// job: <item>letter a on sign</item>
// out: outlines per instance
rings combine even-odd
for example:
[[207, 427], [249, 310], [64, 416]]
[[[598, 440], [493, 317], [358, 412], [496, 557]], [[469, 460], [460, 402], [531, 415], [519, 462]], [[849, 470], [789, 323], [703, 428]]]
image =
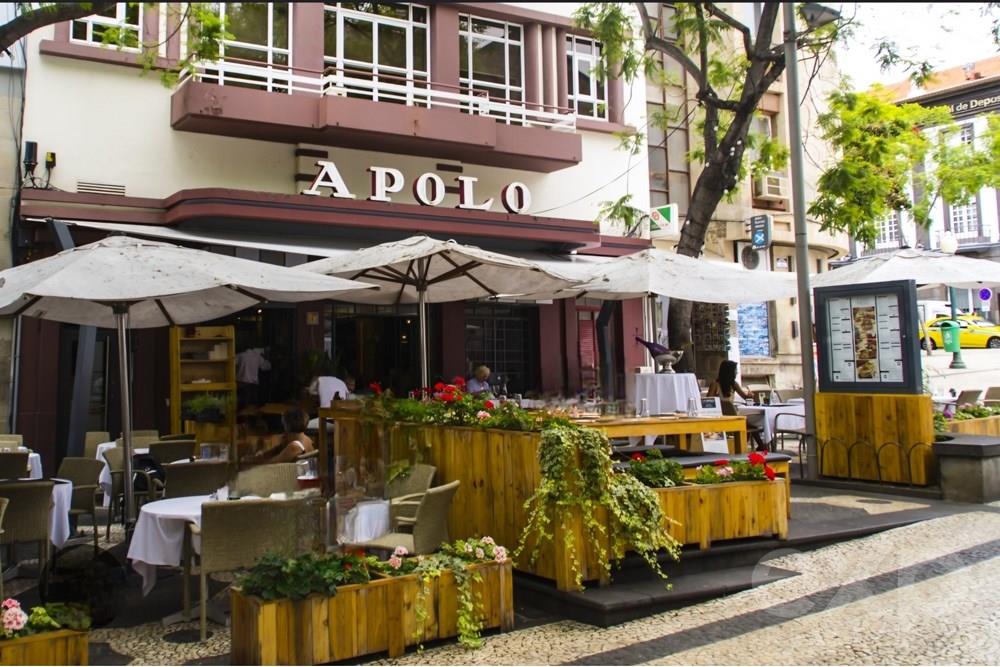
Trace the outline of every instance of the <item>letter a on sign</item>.
[[322, 196], [323, 193], [318, 188], [324, 187], [332, 189], [330, 197], [354, 199], [355, 197], [348, 189], [342, 177], [333, 162], [320, 160], [315, 163], [321, 168], [319, 172], [308, 189], [302, 191], [302, 194], [317, 196]]

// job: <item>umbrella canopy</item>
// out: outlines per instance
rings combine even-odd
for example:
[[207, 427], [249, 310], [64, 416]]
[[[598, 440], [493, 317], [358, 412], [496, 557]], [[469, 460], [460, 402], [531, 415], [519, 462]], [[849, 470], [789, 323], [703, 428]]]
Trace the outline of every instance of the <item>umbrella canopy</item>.
[[577, 294], [605, 300], [619, 300], [654, 295], [711, 303], [752, 303], [794, 297], [796, 293], [795, 275], [791, 273], [751, 271], [730, 263], [707, 261], [657, 249], [647, 249], [636, 253], [620, 257], [605, 263], [593, 265], [592, 279], [552, 295], [556, 297]]
[[372, 287], [363, 283], [296, 271], [282, 267], [159, 242], [123, 236], [115, 236], [0, 272], [0, 315], [24, 315], [63, 322], [112, 328], [116, 326], [113, 304], [128, 304], [129, 328], [147, 328], [206, 321], [268, 301], [295, 302], [337, 298], [346, 291], [357, 291]]
[[399, 241], [385, 243], [340, 256], [327, 258], [296, 267], [310, 271], [373, 283], [380, 287], [379, 292], [349, 293], [337, 298], [342, 300], [381, 304], [418, 303], [422, 291], [425, 303], [439, 303], [541, 290], [556, 290], [573, 285], [572, 280], [546, 271], [534, 262], [457, 243], [453, 240], [443, 241], [423, 236], [415, 236]]
[[941, 284], [961, 289], [975, 289], [981, 287], [1000, 286], [1000, 263], [987, 260], [929, 250], [902, 249], [894, 252], [870, 256], [853, 262], [845, 266], [814, 276], [811, 281], [813, 287], [825, 287], [902, 280], [913, 280], [918, 284]]

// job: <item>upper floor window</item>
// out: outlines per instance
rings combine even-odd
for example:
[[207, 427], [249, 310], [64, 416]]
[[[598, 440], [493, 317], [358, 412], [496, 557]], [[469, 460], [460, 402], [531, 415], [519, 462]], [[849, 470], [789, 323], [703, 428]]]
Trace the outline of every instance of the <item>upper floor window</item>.
[[875, 244], [875, 248], [898, 247], [900, 242], [900, 232], [901, 216], [899, 211], [895, 211], [878, 222], [878, 232]]
[[608, 116], [607, 91], [607, 79], [597, 77], [596, 69], [600, 61], [602, 45], [593, 39], [571, 35], [567, 39], [568, 98], [571, 106], [578, 115], [606, 120]]
[[962, 144], [973, 144], [974, 140], [974, 132], [973, 125], [970, 123], [961, 126], [959, 133], [959, 139]]
[[[459, 15], [460, 83], [463, 91], [486, 96], [493, 100], [522, 106], [524, 92], [523, 32], [522, 25], [466, 15]], [[490, 110], [490, 114], [509, 122], [523, 119], [519, 114], [508, 110]]]
[[413, 95], [397, 89], [387, 89], [386, 84], [409, 87], [415, 84], [425, 87], [429, 79], [429, 41], [428, 8], [422, 5], [399, 3], [343, 2], [325, 5], [324, 49], [325, 63], [343, 77], [373, 81], [371, 85], [347, 86], [349, 95], [387, 101], [410, 102]]
[[274, 66], [274, 71], [259, 75], [227, 70], [218, 74], [219, 83], [230, 85], [244, 85], [269, 90], [288, 91], [287, 74], [290, 58], [291, 30], [291, 3], [264, 3], [253, 2], [249, 3], [212, 3], [213, 8], [225, 22], [226, 31], [233, 36], [220, 42], [220, 55], [223, 60], [257, 67], [266, 66], [269, 71]]
[[117, 32], [113, 41], [124, 49], [133, 50], [138, 50], [140, 45], [142, 18], [142, 3], [116, 3], [115, 6], [82, 19], [72, 20], [71, 35], [72, 40], [98, 44], [103, 44], [106, 34], [109, 30]]
[[971, 203], [958, 205], [949, 205], [949, 220], [951, 230], [957, 239], [976, 239], [980, 237], [980, 222], [979, 218], [978, 205], [976, 201], [972, 201]]

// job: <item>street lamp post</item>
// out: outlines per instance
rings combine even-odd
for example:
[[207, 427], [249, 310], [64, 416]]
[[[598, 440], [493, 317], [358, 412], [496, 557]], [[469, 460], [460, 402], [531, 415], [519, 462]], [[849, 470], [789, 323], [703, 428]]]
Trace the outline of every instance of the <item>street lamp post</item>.
[[[816, 384], [813, 351], [812, 316], [812, 304], [809, 273], [810, 262], [804, 186], [802, 137], [799, 103], [799, 88], [797, 58], [797, 38], [795, 4], [786, 1], [783, 5], [785, 73], [787, 78], [787, 102], [789, 118], [789, 139], [795, 238], [795, 250], [800, 330], [801, 358], [804, 399], [808, 478], [818, 478], [819, 466], [815, 437], [815, 398]], [[841, 14], [833, 10], [814, 3], [806, 3], [802, 8], [802, 14], [810, 28], [817, 28], [837, 20]]]
[[[946, 254], [953, 255], [957, 252], [958, 244], [956, 237], [950, 231], [943, 234], [939, 241], [939, 249]], [[953, 354], [949, 367], [953, 369], [964, 369], [967, 367], [961, 355], [961, 330], [953, 333], [958, 337], [959, 347]], [[956, 291], [954, 287], [949, 287], [949, 296], [951, 320], [957, 324]]]

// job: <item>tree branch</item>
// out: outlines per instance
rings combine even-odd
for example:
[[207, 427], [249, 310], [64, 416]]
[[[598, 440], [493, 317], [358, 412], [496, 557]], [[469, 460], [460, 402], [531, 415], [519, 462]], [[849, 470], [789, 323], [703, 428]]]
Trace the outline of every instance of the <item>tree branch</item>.
[[[709, 54], [709, 44], [708, 33], [701, 5], [695, 4], [694, 8], [698, 18], [698, 25], [699, 35], [698, 42], [700, 66], [705, 78], [705, 85], [701, 87], [697, 96], [700, 101], [713, 98], [717, 101], [718, 97], [708, 84], [707, 77]], [[719, 107], [706, 103], [705, 108], [706, 112], [703, 133], [706, 160], [711, 160], [718, 147], [718, 137]]]
[[742, 34], [743, 43], [746, 55], [748, 59], [752, 59], [754, 54], [750, 28], [737, 20], [714, 3], [705, 3], [705, 9], [709, 14], [725, 23]]
[[96, 3], [64, 3], [60, 2], [43, 5], [38, 8], [23, 12], [13, 19], [0, 27], [0, 51], [7, 51], [9, 47], [25, 36], [36, 30], [45, 26], [64, 21], [83, 18], [115, 7], [116, 3], [112, 2]]
[[777, 18], [781, 3], [777, 2], [765, 2], [763, 6], [761, 18], [758, 27], [757, 38], [754, 48], [754, 57], [757, 58], [765, 57], [772, 52], [773, 42], [773, 34], [777, 22]]
[[653, 23], [643, 2], [634, 3], [641, 18], [645, 49], [658, 51], [669, 56], [678, 62], [687, 73], [695, 79], [700, 89], [707, 88], [706, 75], [679, 46], [657, 35], [653, 30]]

